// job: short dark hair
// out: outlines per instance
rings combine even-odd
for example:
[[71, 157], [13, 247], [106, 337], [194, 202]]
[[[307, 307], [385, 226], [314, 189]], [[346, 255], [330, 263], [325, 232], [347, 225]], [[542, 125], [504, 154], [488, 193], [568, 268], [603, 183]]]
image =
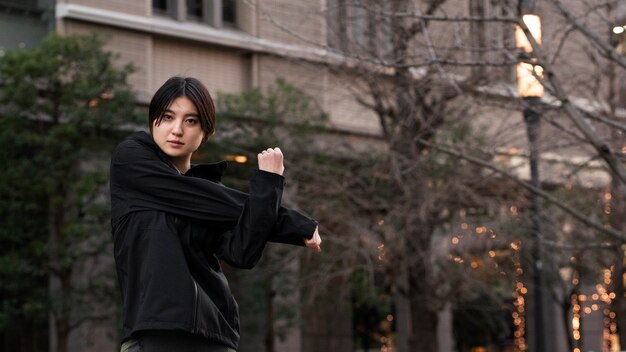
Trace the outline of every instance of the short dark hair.
[[189, 98], [193, 103], [198, 111], [199, 119], [204, 135], [205, 142], [215, 131], [215, 127], [216, 115], [214, 102], [207, 88], [196, 78], [175, 76], [168, 79], [155, 93], [150, 103], [149, 110], [149, 126], [151, 131], [154, 124], [160, 124], [164, 116], [164, 112], [171, 104], [176, 99], [183, 96]]

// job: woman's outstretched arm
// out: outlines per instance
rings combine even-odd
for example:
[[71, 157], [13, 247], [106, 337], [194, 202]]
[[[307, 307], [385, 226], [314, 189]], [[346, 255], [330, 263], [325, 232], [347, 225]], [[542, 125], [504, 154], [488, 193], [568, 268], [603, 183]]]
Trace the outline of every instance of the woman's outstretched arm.
[[113, 219], [130, 212], [151, 209], [199, 220], [218, 223], [231, 230], [224, 234], [222, 242], [222, 252], [224, 256], [231, 256], [241, 252], [241, 257], [233, 257], [231, 262], [238, 262], [239, 266], [248, 266], [258, 259], [266, 241], [272, 241], [300, 245], [304, 245], [304, 238], [312, 238], [318, 224], [313, 220], [295, 211], [280, 206], [284, 179], [280, 174], [262, 170], [256, 170], [251, 179], [251, 190], [250, 195], [231, 189], [205, 179], [183, 176], [154, 150], [138, 141], [131, 138], [120, 144], [113, 156], [111, 166], [111, 183], [112, 215]]

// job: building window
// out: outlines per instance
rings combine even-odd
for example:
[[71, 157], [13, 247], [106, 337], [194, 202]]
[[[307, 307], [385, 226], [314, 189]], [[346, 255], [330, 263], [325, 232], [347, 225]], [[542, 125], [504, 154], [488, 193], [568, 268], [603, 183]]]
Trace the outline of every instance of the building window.
[[166, 14], [167, 12], [167, 0], [153, 0], [152, 3], [153, 13], [160, 14]]
[[327, 42], [329, 47], [341, 51], [381, 58], [386, 57], [391, 47], [391, 18], [381, 16], [381, 12], [390, 10], [389, 2], [380, 2], [372, 0], [362, 0], [356, 3], [348, 0], [327, 0]]
[[2, 0], [0, 3], [0, 9], [4, 8], [12, 10], [26, 10], [24, 11], [34, 10], [36, 11], [44, 9], [47, 2], [38, 3], [38, 0]]
[[225, 24], [231, 27], [236, 25], [236, 0], [152, 0], [153, 14], [167, 16], [179, 21], [191, 21], [204, 23], [216, 28], [221, 28]]
[[234, 0], [223, 0], [222, 5], [222, 17], [223, 23], [234, 25], [236, 24], [236, 1]]
[[201, 21], [203, 17], [203, 0], [186, 0], [186, 8], [187, 20]]
[[[507, 23], [488, 21], [472, 21], [469, 25], [469, 37], [467, 50], [468, 54], [467, 60], [474, 62], [479, 65], [472, 68], [472, 75], [478, 79], [485, 83], [492, 82], [506, 82], [511, 83], [515, 81], [515, 65], [500, 65], [486, 69], [491, 64], [498, 63], [507, 61], [510, 50], [515, 47], [514, 27]], [[500, 0], [469, 0], [469, 12], [471, 17], [479, 18], [500, 17], [514, 17], [517, 15], [511, 12], [511, 9], [503, 5]]]
[[348, 42], [347, 29], [347, 15], [346, 0], [327, 0], [327, 42], [329, 47], [342, 51], [346, 51]]

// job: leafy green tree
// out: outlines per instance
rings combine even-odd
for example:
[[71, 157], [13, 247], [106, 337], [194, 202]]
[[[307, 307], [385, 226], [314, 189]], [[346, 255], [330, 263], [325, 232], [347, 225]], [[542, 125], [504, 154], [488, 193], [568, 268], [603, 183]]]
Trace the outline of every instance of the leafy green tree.
[[68, 351], [68, 334], [85, 322], [115, 318], [115, 303], [118, 299], [111, 259], [108, 198], [106, 192], [109, 154], [115, 142], [121, 139], [123, 125], [137, 121], [134, 95], [126, 80], [133, 69], [130, 65], [119, 68], [114, 65], [114, 55], [102, 49], [103, 41], [97, 37], [71, 36], [62, 37], [52, 33], [35, 48], [10, 52], [0, 58], [0, 116], [3, 127], [0, 131], [0, 158], [5, 168], [0, 175], [0, 258], [0, 296], [2, 300], [0, 311], [0, 331], [5, 347], [20, 346], [23, 351], [43, 349], [48, 340], [43, 332], [48, 324], [56, 345], [49, 348], [61, 352]]

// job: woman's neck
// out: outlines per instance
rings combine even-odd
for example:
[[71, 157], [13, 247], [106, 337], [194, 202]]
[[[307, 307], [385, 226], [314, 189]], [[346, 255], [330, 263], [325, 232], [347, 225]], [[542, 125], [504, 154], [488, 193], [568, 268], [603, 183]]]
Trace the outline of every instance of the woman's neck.
[[190, 162], [191, 160], [191, 156], [187, 157], [179, 158], [171, 158], [172, 162], [177, 169], [182, 174], [186, 173], [189, 169], [191, 164]]

